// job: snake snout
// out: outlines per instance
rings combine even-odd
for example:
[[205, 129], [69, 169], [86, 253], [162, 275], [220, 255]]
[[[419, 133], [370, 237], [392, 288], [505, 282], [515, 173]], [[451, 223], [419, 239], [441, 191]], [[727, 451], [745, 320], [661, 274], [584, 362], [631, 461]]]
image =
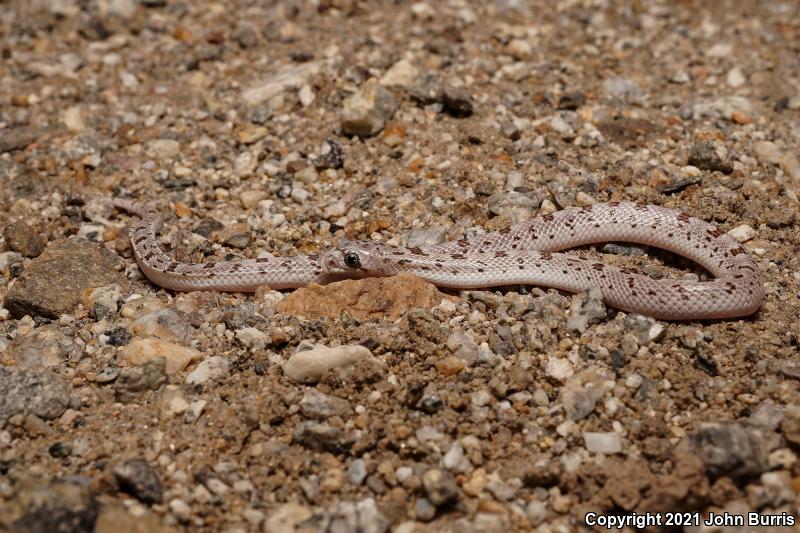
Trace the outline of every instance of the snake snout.
[[319, 259], [320, 267], [327, 273], [340, 273], [346, 269], [342, 253], [338, 250], [330, 250], [323, 253]]

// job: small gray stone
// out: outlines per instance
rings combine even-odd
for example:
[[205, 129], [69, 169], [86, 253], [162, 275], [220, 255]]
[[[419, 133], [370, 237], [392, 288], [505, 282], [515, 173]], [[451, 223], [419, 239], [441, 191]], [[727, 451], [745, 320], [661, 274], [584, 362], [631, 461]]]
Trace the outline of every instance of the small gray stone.
[[528, 504], [525, 510], [528, 519], [534, 527], [545, 521], [548, 516], [548, 511], [545, 503], [537, 500], [533, 500]]
[[607, 317], [607, 311], [603, 299], [602, 290], [594, 286], [588, 290], [572, 296], [571, 314], [567, 322], [567, 330], [572, 331], [585, 332], [590, 323], [596, 323]]
[[514, 223], [520, 222], [531, 218], [540, 204], [540, 199], [532, 195], [513, 191], [509, 192], [501, 192], [493, 194], [488, 201], [488, 208], [491, 213], [500, 216], [504, 216], [508, 218]]
[[58, 326], [50, 324], [32, 330], [26, 334], [13, 339], [8, 348], [7, 354], [12, 357], [20, 368], [37, 369], [62, 365], [68, 362], [77, 363], [83, 355], [83, 349], [75, 343], [72, 338], [64, 334]]
[[118, 401], [125, 403], [132, 401], [137, 397], [139, 393], [149, 390], [154, 390], [161, 386], [166, 380], [166, 358], [162, 357], [154, 357], [140, 365], [123, 369], [120, 374], [115, 384], [115, 396]]
[[416, 519], [423, 522], [427, 522], [432, 521], [436, 514], [436, 509], [431, 503], [428, 499], [420, 497], [416, 500], [414, 510], [415, 515]]
[[429, 227], [414, 229], [409, 232], [406, 239], [406, 246], [410, 248], [417, 247], [421, 247], [431, 245], [436, 245], [444, 242], [446, 233], [445, 229], [439, 226], [433, 226]]
[[132, 495], [145, 504], [161, 503], [163, 499], [163, 490], [158, 475], [151, 465], [143, 459], [132, 459], [118, 465], [114, 469], [114, 474], [118, 484], [123, 491]]
[[613, 375], [605, 375], [601, 372], [592, 369], [588, 369], [569, 379], [561, 390], [560, 397], [568, 419], [574, 421], [582, 420], [591, 414], [594, 410], [598, 401], [613, 387], [615, 381]]
[[693, 451], [704, 463], [707, 471], [714, 477], [725, 475], [735, 478], [742, 477], [750, 477], [760, 475], [768, 469], [768, 457], [767, 440], [764, 436], [764, 431], [737, 423], [722, 424], [718, 423], [704, 423], [700, 428], [689, 435], [688, 440]]
[[244, 90], [241, 96], [243, 103], [250, 107], [254, 107], [288, 91], [298, 89], [307, 83], [312, 77], [318, 73], [321, 68], [322, 64], [318, 62], [307, 62], [297, 65], [289, 65], [281, 69], [268, 78]]
[[455, 441], [451, 446], [449, 450], [442, 459], [443, 466], [452, 472], [460, 473], [464, 473], [471, 470], [471, 465], [469, 461], [466, 457], [462, 445]]
[[194, 370], [187, 375], [186, 379], [186, 383], [193, 384], [204, 384], [212, 380], [219, 380], [229, 375], [230, 371], [230, 362], [225, 358], [218, 356], [212, 356], [200, 362]]
[[313, 419], [324, 420], [334, 416], [345, 417], [349, 417], [352, 413], [352, 408], [349, 401], [322, 393], [314, 389], [307, 389], [299, 403], [300, 410], [304, 417]]
[[460, 330], [454, 330], [448, 337], [446, 343], [447, 346], [458, 358], [471, 365], [477, 361], [479, 356], [478, 350], [478, 346], [473, 339]]
[[355, 441], [355, 436], [351, 433], [340, 428], [335, 427], [323, 422], [302, 421], [296, 426], [293, 432], [293, 437], [296, 442], [313, 450], [318, 451], [327, 451], [333, 453], [345, 453], [351, 448]]
[[427, 497], [434, 506], [440, 507], [453, 502], [458, 498], [459, 492], [459, 487], [453, 475], [448, 471], [437, 468], [431, 468], [424, 473], [423, 478], [423, 485]]
[[70, 481], [62, 480], [31, 483], [21, 483], [15, 499], [22, 504], [22, 516], [15, 520], [8, 530], [23, 532], [89, 532], [94, 530], [100, 507], [89, 486], [89, 479], [69, 476], [76, 479]]
[[23, 148], [37, 141], [42, 135], [42, 130], [30, 127], [18, 127], [0, 130], [0, 153], [9, 152]]
[[464, 88], [445, 85], [442, 101], [444, 111], [455, 117], [462, 118], [471, 116], [473, 112], [472, 95]]
[[343, 167], [344, 163], [343, 151], [339, 144], [335, 141], [330, 139], [323, 142], [320, 150], [320, 154], [313, 161], [314, 166], [318, 169], [338, 169]]
[[369, 349], [359, 345], [330, 347], [319, 346], [309, 350], [301, 351], [294, 353], [283, 366], [284, 373], [293, 381], [304, 383], [317, 383], [327, 371], [334, 369], [344, 371], [357, 365], [366, 365], [374, 368], [376, 372], [380, 371], [383, 367], [382, 363], [377, 359], [373, 357]]
[[0, 421], [0, 429], [4, 426], [9, 418], [18, 414], [32, 414], [44, 420], [50, 420], [60, 417], [66, 410], [70, 402], [69, 392], [70, 388], [68, 383], [62, 378], [49, 372], [44, 371], [12, 370], [0, 365]]
[[373, 77], [365, 83], [361, 90], [347, 98], [343, 104], [343, 109], [341, 115], [341, 124], [342, 132], [349, 135], [356, 135], [362, 137], [369, 137], [375, 135], [383, 129], [386, 123], [392, 116], [397, 106], [396, 100], [392, 93], [380, 85]]
[[27, 224], [23, 221], [18, 221], [6, 226], [3, 232], [8, 248], [30, 258], [36, 257], [42, 253], [45, 243], [44, 239]]
[[438, 74], [430, 72], [418, 77], [409, 89], [409, 93], [411, 97], [422, 105], [429, 105], [435, 103], [441, 103], [444, 97], [444, 82]]
[[157, 160], [171, 160], [178, 156], [180, 152], [180, 144], [178, 141], [171, 139], [156, 139], [151, 141], [147, 145], [147, 152], [149, 156]]
[[605, 80], [603, 85], [606, 92], [609, 96], [615, 99], [630, 103], [638, 103], [642, 101], [644, 97], [642, 89], [635, 83], [625, 78], [620, 77], [616, 77]]
[[733, 161], [729, 150], [719, 141], [712, 140], [697, 143], [691, 146], [688, 159], [688, 163], [702, 170], [717, 171], [727, 174], [733, 172]]
[[594, 453], [609, 454], [615, 454], [622, 452], [622, 443], [619, 433], [613, 432], [584, 432], [583, 437], [587, 451]]
[[368, 473], [366, 467], [365, 461], [360, 458], [353, 461], [349, 466], [346, 473], [349, 482], [352, 484], [357, 486], [362, 484], [366, 478]]

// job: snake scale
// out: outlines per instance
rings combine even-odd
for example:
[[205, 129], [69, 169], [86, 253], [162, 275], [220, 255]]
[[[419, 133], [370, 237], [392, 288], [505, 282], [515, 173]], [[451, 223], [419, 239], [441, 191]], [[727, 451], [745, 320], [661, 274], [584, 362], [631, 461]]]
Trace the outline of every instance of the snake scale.
[[[162, 224], [162, 216], [151, 206], [116, 198], [113, 206], [140, 216], [141, 220], [130, 227], [130, 235], [136, 260], [144, 274], [155, 284], [174, 290], [254, 291], [258, 286], [267, 285], [274, 289], [297, 287], [345, 278], [412, 274], [439, 286], [465, 289], [517, 284], [541, 285], [573, 292], [599, 286], [607, 304], [620, 309], [663, 319], [678, 320], [739, 317], [752, 314], [760, 307], [764, 294], [755, 259], [734, 238], [702, 220], [665, 207], [627, 202], [612, 202], [571, 208], [534, 218], [503, 230], [433, 246], [405, 248], [367, 241], [343, 241], [338, 247], [319, 254], [212, 262], [199, 264], [178, 263], [159, 248], [155, 237]], [[630, 242], [662, 248], [693, 260], [714, 275], [715, 279], [707, 281], [656, 279], [621, 268], [559, 252], [565, 248], [606, 241]]]

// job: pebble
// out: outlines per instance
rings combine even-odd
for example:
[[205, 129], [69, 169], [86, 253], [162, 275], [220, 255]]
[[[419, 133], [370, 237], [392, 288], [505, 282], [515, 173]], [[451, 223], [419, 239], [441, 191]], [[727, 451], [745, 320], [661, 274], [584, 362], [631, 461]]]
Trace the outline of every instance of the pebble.
[[3, 233], [5, 239], [7, 247], [11, 250], [17, 252], [26, 257], [32, 258], [40, 255], [44, 249], [45, 241], [38, 232], [37, 232], [24, 221], [18, 221], [5, 226]]
[[598, 453], [607, 455], [621, 453], [622, 451], [622, 443], [620, 435], [615, 432], [584, 432], [583, 435], [585, 447], [590, 453]]
[[738, 88], [744, 85], [747, 81], [747, 80], [739, 66], [736, 66], [729, 70], [726, 76], [726, 81], [729, 86], [733, 88]]
[[545, 369], [546, 375], [551, 378], [557, 381], [562, 382], [568, 379], [574, 372], [572, 365], [569, 360], [555, 357], [549, 357]]
[[690, 149], [688, 163], [702, 170], [717, 171], [727, 174], [733, 172], [733, 162], [729, 151], [726, 146], [720, 142], [715, 140], [694, 143]]
[[266, 516], [265, 513], [257, 509], [247, 508], [242, 511], [242, 517], [250, 524], [255, 527], [259, 526], [264, 520]]
[[313, 159], [313, 162], [316, 168], [321, 170], [330, 169], [341, 169], [344, 165], [344, 156], [341, 146], [334, 140], [327, 140], [322, 143], [318, 156]]
[[284, 373], [292, 381], [309, 384], [317, 383], [325, 373], [333, 369], [343, 370], [357, 366], [367, 365], [375, 371], [381, 372], [383, 367], [381, 362], [373, 357], [369, 349], [359, 345], [331, 347], [318, 346], [310, 350], [295, 352], [283, 366]]
[[506, 49], [512, 57], [518, 60], [523, 60], [529, 58], [533, 52], [533, 48], [529, 41], [522, 39], [514, 39], [507, 45]]
[[350, 483], [356, 486], [362, 485], [368, 474], [365, 461], [359, 458], [353, 461], [349, 466], [346, 473], [347, 478]]
[[119, 302], [122, 294], [122, 288], [116, 284], [107, 286], [88, 289], [82, 293], [82, 303], [85, 309], [89, 309], [93, 317], [99, 320], [108, 319], [112, 319], [118, 311]]
[[540, 200], [534, 196], [529, 194], [512, 191], [510, 192], [501, 192], [493, 194], [489, 197], [488, 204], [488, 208], [491, 213], [508, 218], [514, 223], [518, 223], [532, 218], [540, 204]]
[[180, 153], [181, 146], [178, 141], [171, 139], [158, 139], [147, 142], [146, 151], [149, 156], [156, 160], [170, 160], [176, 158]]
[[129, 328], [130, 332], [135, 336], [140, 337], [153, 337], [167, 341], [171, 341], [188, 343], [192, 337], [193, 329], [188, 323], [183, 315], [172, 309], [163, 309], [142, 315], [132, 322]]
[[734, 478], [760, 475], [768, 469], [768, 441], [764, 439], [762, 432], [738, 423], [704, 423], [699, 428], [688, 435], [688, 441], [694, 453], [702, 460], [709, 475], [716, 477], [726, 475]]
[[119, 485], [121, 490], [132, 495], [145, 504], [161, 503], [163, 498], [163, 492], [160, 480], [156, 471], [146, 460], [137, 458], [129, 460], [115, 466], [113, 470], [116, 480]]
[[418, 71], [414, 65], [407, 59], [401, 59], [389, 68], [385, 74], [381, 77], [380, 81], [381, 85], [389, 87], [397, 87], [406, 88], [410, 87], [418, 75]]
[[247, 327], [236, 330], [235, 333], [236, 339], [246, 347], [254, 351], [263, 351], [271, 337], [254, 327]]
[[348, 452], [352, 447], [356, 439], [356, 435], [351, 431], [333, 426], [325, 422], [307, 421], [302, 421], [295, 426], [293, 433], [293, 437], [294, 441], [312, 450], [328, 452], [337, 454]]
[[0, 272], [7, 272], [10, 266], [23, 261], [23, 257], [19, 253], [12, 251], [6, 251], [4, 252], [0, 252]]
[[548, 516], [548, 511], [547, 506], [543, 501], [534, 500], [529, 502], [525, 509], [525, 513], [532, 526], [537, 526], [546, 520]]
[[318, 62], [308, 62], [297, 65], [289, 65], [279, 69], [276, 73], [260, 82], [249, 87], [242, 92], [241, 96], [243, 103], [250, 107], [254, 107], [290, 90], [298, 90], [320, 71], [322, 65]]
[[296, 502], [289, 502], [281, 505], [276, 509], [272, 509], [263, 525], [263, 530], [268, 533], [292, 532], [296, 530], [297, 526], [311, 517], [312, 513], [310, 509]]
[[259, 189], [255, 190], [247, 190], [240, 193], [239, 199], [241, 204], [243, 208], [250, 210], [254, 209], [259, 203], [263, 199], [267, 198], [268, 194], [266, 191]]
[[381, 86], [376, 79], [370, 78], [360, 90], [346, 99], [343, 104], [340, 119], [341, 128], [343, 133], [363, 137], [369, 137], [375, 135], [383, 129], [386, 123], [392, 116], [397, 106], [397, 102], [391, 92]]
[[759, 141], [754, 144], [754, 154], [760, 162], [768, 164], [779, 164], [783, 158], [783, 153], [775, 143], [768, 141]]
[[114, 385], [114, 391], [116, 400], [123, 403], [128, 403], [133, 401], [143, 392], [159, 388], [166, 380], [166, 359], [163, 357], [153, 357], [141, 364], [133, 367], [122, 369]]
[[572, 296], [572, 301], [570, 311], [571, 312], [566, 325], [568, 331], [577, 331], [583, 333], [588, 329], [589, 324], [596, 323], [607, 318], [607, 310], [603, 300], [602, 289], [593, 287], [588, 290]]
[[625, 317], [623, 322], [625, 334], [629, 333], [633, 335], [638, 346], [645, 346], [661, 337], [665, 330], [664, 326], [651, 318], [636, 314], [632, 314]]
[[66, 363], [78, 363], [84, 354], [84, 350], [73, 339], [69, 337], [57, 326], [52, 324], [37, 328], [12, 340], [7, 348], [6, 354], [14, 360], [18, 367], [26, 369], [41, 369], [51, 367], [57, 367]]
[[352, 415], [353, 409], [349, 401], [319, 392], [315, 389], [308, 389], [304, 393], [299, 403], [300, 411], [304, 417], [320, 420], [324, 420], [336, 416], [347, 418]]
[[427, 498], [417, 498], [414, 507], [414, 515], [418, 521], [427, 522], [432, 521], [436, 514], [436, 506], [435, 508]]
[[736, 227], [727, 232], [729, 235], [741, 243], [747, 242], [752, 239], [756, 236], [756, 230], [748, 224], [744, 224]]
[[168, 505], [169, 509], [173, 516], [181, 522], [187, 522], [191, 518], [192, 510], [188, 504], [182, 500], [177, 498], [171, 499]]
[[588, 369], [569, 378], [561, 390], [560, 397], [568, 419], [574, 421], [582, 420], [591, 414], [595, 409], [597, 403], [606, 393], [614, 387], [614, 377], [607, 372], [593, 369]]
[[469, 365], [473, 365], [477, 362], [479, 355], [478, 351], [479, 347], [475, 341], [460, 330], [454, 330], [447, 338], [446, 343], [447, 347], [461, 360]]
[[230, 374], [230, 361], [224, 357], [216, 356], [212, 356], [200, 362], [194, 370], [187, 375], [186, 379], [186, 383], [191, 384], [204, 384], [210, 381], [222, 380]]
[[310, 85], [306, 84], [299, 89], [298, 94], [298, 98], [300, 102], [303, 107], [309, 107], [315, 101], [316, 97], [314, 91]]
[[448, 451], [444, 456], [442, 460], [442, 465], [448, 470], [455, 473], [465, 473], [473, 469], [471, 464], [464, 454], [464, 450], [460, 443], [454, 442]]
[[[90, 486], [91, 478], [78, 475], [55, 477], [51, 480], [38, 480], [36, 476], [26, 474], [16, 490], [15, 499], [8, 504], [4, 502], [3, 520], [10, 525], [8, 531], [48, 532], [62, 530], [94, 530], [100, 505]], [[63, 528], [67, 524], [75, 526], [68, 529]]]
[[630, 80], [620, 77], [610, 78], [604, 81], [603, 86], [607, 94], [611, 97], [618, 100], [629, 103], [640, 103], [644, 98], [644, 93], [638, 85]]
[[422, 105], [429, 105], [442, 102], [444, 98], [444, 83], [441, 77], [436, 73], [430, 72], [417, 77], [417, 78], [409, 89], [409, 93], [412, 98]]
[[425, 472], [422, 479], [425, 492], [430, 503], [437, 507], [441, 507], [454, 501], [458, 498], [459, 493], [459, 489], [455, 479], [448, 471], [437, 468], [431, 468]]
[[140, 365], [154, 358], [164, 359], [166, 373], [170, 375], [184, 370], [191, 364], [204, 358], [203, 354], [197, 350], [168, 341], [155, 338], [134, 339], [134, 340], [119, 350], [118, 356], [119, 361], [127, 365]]
[[70, 386], [64, 379], [48, 371], [18, 370], [13, 370], [0, 365], [0, 396], [0, 427], [4, 427], [8, 419], [14, 416], [32, 414], [44, 420], [52, 420], [60, 417], [67, 409], [70, 403]]
[[38, 140], [41, 136], [43, 132], [39, 128], [24, 127], [16, 127], [0, 129], [0, 153], [10, 152], [24, 148]]
[[123, 304], [120, 309], [120, 316], [130, 319], [135, 320], [144, 315], [158, 310], [165, 309], [166, 307], [165, 303], [153, 296], [146, 296], [140, 298], [130, 299]]

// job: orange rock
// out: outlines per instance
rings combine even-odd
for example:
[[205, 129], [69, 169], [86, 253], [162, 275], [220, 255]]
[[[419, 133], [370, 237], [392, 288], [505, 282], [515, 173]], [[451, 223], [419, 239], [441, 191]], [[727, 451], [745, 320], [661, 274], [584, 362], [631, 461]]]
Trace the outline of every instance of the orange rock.
[[748, 115], [739, 111], [735, 111], [731, 113], [731, 119], [735, 124], [745, 125], [751, 123], [752, 121], [751, 117]]
[[454, 356], [449, 356], [437, 361], [435, 365], [440, 374], [447, 375], [455, 375], [465, 368], [466, 364], [462, 359]]
[[354, 317], [362, 319], [398, 318], [411, 308], [428, 308], [436, 306], [445, 298], [453, 298], [439, 292], [435, 286], [412, 275], [400, 275], [386, 278], [367, 278], [359, 280], [346, 280], [322, 286], [315, 284], [297, 290], [279, 302], [275, 309], [281, 313], [304, 316], [310, 318], [335, 318], [346, 312]]
[[175, 212], [177, 216], [182, 217], [188, 217], [193, 215], [192, 209], [186, 204], [182, 202], [175, 202]]

